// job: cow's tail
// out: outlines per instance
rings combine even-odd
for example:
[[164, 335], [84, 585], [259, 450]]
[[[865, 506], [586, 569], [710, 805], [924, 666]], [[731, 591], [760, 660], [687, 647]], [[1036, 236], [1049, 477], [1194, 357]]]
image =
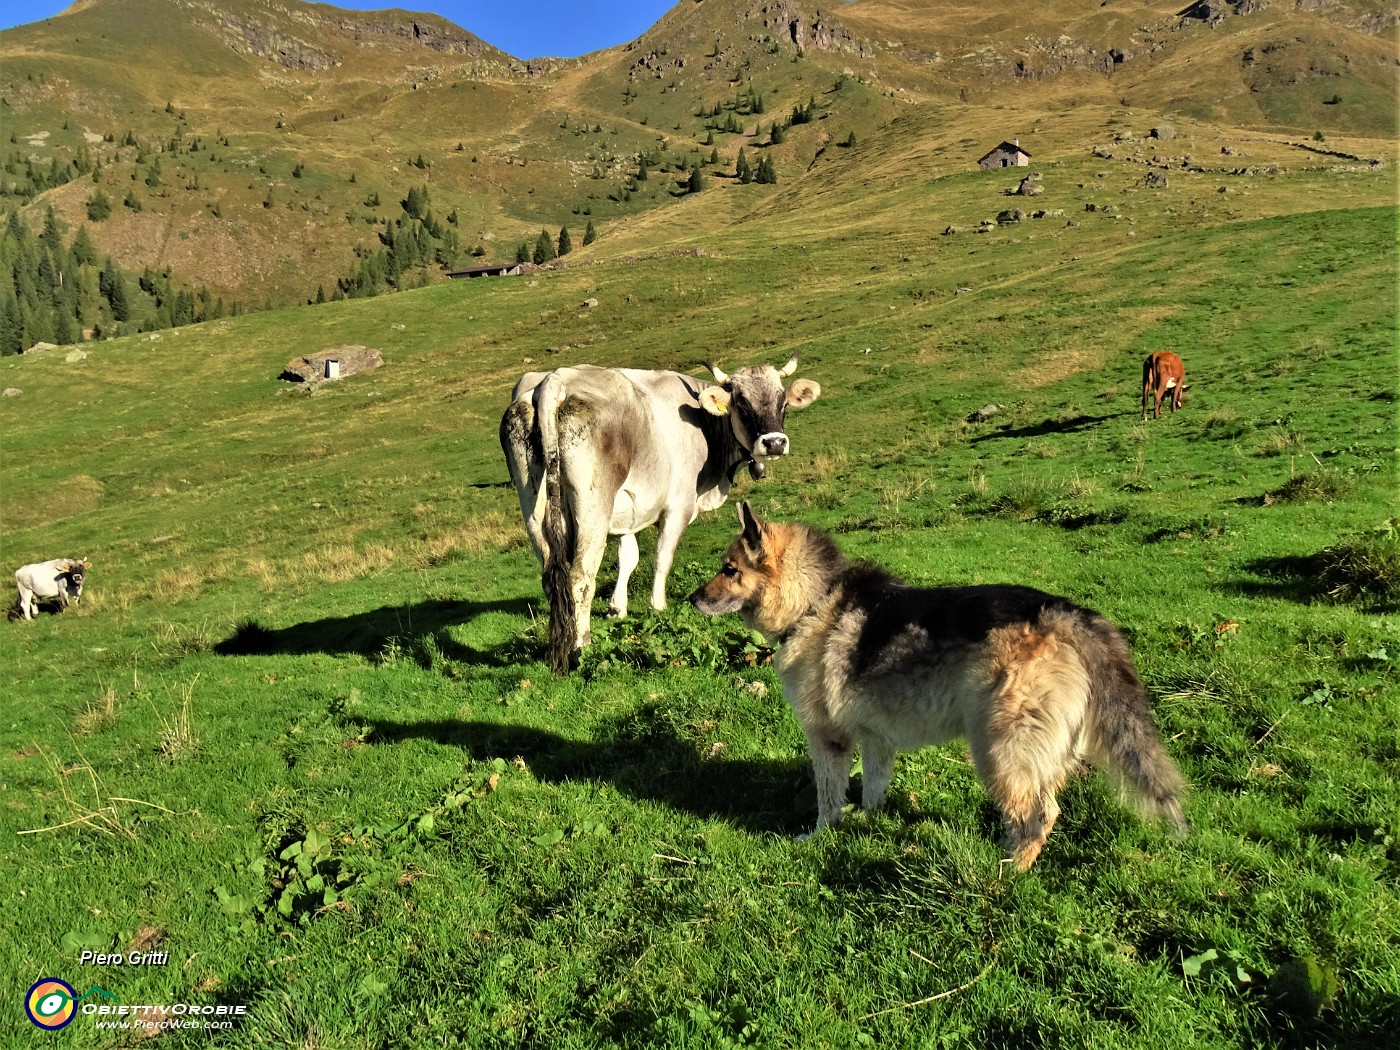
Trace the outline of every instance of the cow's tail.
[[552, 373], [536, 389], [536, 415], [544, 460], [544, 489], [545, 511], [543, 533], [548, 549], [543, 571], [542, 584], [550, 608], [548, 658], [551, 669], [556, 675], [566, 674], [570, 669], [577, 636], [576, 612], [571, 581], [571, 568], [574, 558], [574, 530], [566, 508], [562, 489], [558, 424], [558, 410], [564, 393], [563, 382]]
[[1091, 682], [1087, 726], [1090, 755], [1121, 778], [1122, 786], [1135, 797], [1142, 813], [1165, 820], [1181, 835], [1190, 830], [1181, 806], [1187, 785], [1162, 743], [1148, 707], [1145, 689], [1135, 669], [1127, 643], [1111, 623], [1092, 613], [1082, 627], [1080, 650]]
[[1144, 361], [1143, 372], [1142, 411], [1144, 421], [1147, 417], [1151, 395], [1150, 392], [1154, 384], [1153, 370], [1154, 358], [1150, 356]]

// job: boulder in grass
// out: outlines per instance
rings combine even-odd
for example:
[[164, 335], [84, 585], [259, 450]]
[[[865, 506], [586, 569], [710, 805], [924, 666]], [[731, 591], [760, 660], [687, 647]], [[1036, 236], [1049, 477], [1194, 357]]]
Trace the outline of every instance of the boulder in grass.
[[381, 351], [358, 345], [346, 345], [327, 349], [318, 353], [295, 359], [288, 364], [278, 378], [291, 382], [317, 383], [375, 369], [383, 364]]

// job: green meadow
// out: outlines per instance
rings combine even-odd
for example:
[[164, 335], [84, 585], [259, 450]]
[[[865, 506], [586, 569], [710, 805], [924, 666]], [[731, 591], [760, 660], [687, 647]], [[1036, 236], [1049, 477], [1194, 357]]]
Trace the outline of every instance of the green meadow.
[[[1400, 1026], [1400, 632], [1396, 481], [1396, 221], [1391, 175], [1295, 173], [1217, 192], [1222, 175], [1181, 176], [1158, 198], [1129, 173], [1086, 158], [1048, 167], [1046, 204], [1064, 215], [974, 233], [972, 224], [1005, 206], [1000, 177], [956, 174], [919, 185], [811, 181], [764, 198], [762, 187], [732, 187], [674, 205], [670, 234], [527, 277], [451, 282], [393, 296], [263, 313], [167, 331], [0, 361], [3, 493], [5, 566], [80, 554], [93, 562], [81, 606], [0, 630], [0, 880], [6, 888], [0, 966], [14, 991], [0, 1027], [6, 1045], [129, 1046], [138, 1033], [101, 1031], [83, 1014], [60, 1036], [37, 1036], [18, 1008], [19, 991], [45, 975], [114, 992], [126, 1004], [247, 1005], [221, 1045], [319, 1047], [1378, 1047]], [[685, 605], [733, 534], [736, 497], [770, 517], [827, 527], [846, 550], [922, 583], [1019, 582], [1069, 596], [1119, 623], [1132, 643], [1163, 735], [1191, 785], [1186, 839], [1141, 822], [1096, 774], [1070, 785], [1056, 831], [1030, 873], [1002, 866], [996, 813], [958, 743], [902, 756], [885, 811], [800, 843], [816, 816], [805, 746], [760, 638]], [[793, 453], [685, 533], [664, 612], [602, 622], [577, 674], [554, 680], [543, 663], [544, 599], [495, 434], [511, 385], [523, 370], [581, 362], [667, 368], [783, 362], [795, 350], [823, 397], [787, 422]], [[289, 359], [344, 343], [381, 349], [384, 367], [309, 390], [277, 379]], [[1141, 359], [1163, 347], [1183, 355], [1190, 385], [1182, 412], [1140, 420]], [[168, 951], [166, 966], [80, 967], [83, 952]], [[631, 605], [642, 609], [650, 574], [646, 536]], [[158, 1045], [203, 1044], [209, 1033], [172, 1029]]]

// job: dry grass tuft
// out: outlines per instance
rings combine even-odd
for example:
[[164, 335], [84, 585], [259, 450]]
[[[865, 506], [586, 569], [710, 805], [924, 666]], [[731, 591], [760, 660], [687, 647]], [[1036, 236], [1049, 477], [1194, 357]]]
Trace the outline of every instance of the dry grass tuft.
[[[71, 818], [55, 825], [20, 831], [20, 835], [40, 834], [80, 826], [111, 836], [120, 836], [134, 841], [137, 836], [126, 823], [119, 803], [144, 806], [168, 813], [172, 812], [164, 807], [140, 800], [109, 795], [91, 765], [79, 751], [79, 762], [64, 769], [53, 754], [36, 747], [37, 752], [43, 757], [55, 779], [64, 805]], [[91, 793], [91, 802], [80, 786], [85, 783]]]
[[245, 567], [245, 574], [257, 581], [264, 591], [269, 593], [277, 589], [280, 579], [277, 568], [266, 558], [260, 557], [247, 561]]
[[86, 736], [99, 731], [107, 729], [114, 725], [116, 720], [115, 705], [116, 695], [114, 689], [108, 684], [95, 701], [89, 703], [86, 708], [74, 718], [74, 731], [79, 736]]
[[430, 567], [440, 565], [462, 555], [473, 557], [510, 550], [524, 541], [524, 533], [517, 519], [497, 510], [474, 517], [446, 532], [433, 535], [415, 546], [414, 561], [418, 567]]
[[183, 700], [179, 709], [169, 721], [157, 713], [157, 718], [161, 722], [162, 730], [157, 748], [158, 752], [169, 761], [173, 762], [197, 752], [199, 745], [199, 740], [193, 728], [191, 718], [192, 696], [195, 684], [199, 680], [197, 675], [191, 681], [182, 687]]

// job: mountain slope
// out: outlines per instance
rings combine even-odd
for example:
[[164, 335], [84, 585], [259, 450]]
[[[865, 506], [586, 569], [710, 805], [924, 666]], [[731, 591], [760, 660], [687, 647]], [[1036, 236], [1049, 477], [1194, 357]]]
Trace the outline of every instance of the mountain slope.
[[[1395, 13], [1383, 3], [1326, 4], [1314, 13], [1284, 3], [1122, 4], [915, 3], [910, 0], [862, 0], [830, 10], [787, 0], [686, 0], [636, 41], [574, 60], [518, 61], [436, 16], [396, 11], [364, 13], [282, 0], [87, 0], [55, 18], [0, 34], [0, 116], [9, 144], [0, 207], [22, 206], [34, 219], [51, 204], [70, 228], [87, 221], [87, 204], [98, 191], [127, 204], [90, 228], [96, 247], [130, 269], [164, 268], [225, 298], [253, 304], [304, 301], [357, 267], [357, 253], [375, 250], [409, 188], [428, 188], [437, 216], [453, 215], [461, 248], [487, 261], [513, 258], [517, 244], [593, 221], [608, 233], [589, 254], [607, 253], [639, 221], [648, 241], [666, 230], [691, 167], [705, 166], [714, 188], [729, 189], [739, 150], [770, 156], [786, 189], [823, 170], [854, 180], [889, 158], [842, 146], [890, 128], [929, 145], [919, 152], [965, 166], [996, 141], [1043, 125], [1035, 160], [1087, 150], [1125, 117], [1151, 125], [1187, 119], [1222, 130], [1271, 128], [1296, 140], [1319, 133], [1352, 154], [1374, 156], [1394, 140]], [[772, 145], [771, 126], [786, 123], [797, 106], [813, 118]], [[732, 212], [729, 205], [704, 209], [707, 223]], [[637, 180], [643, 161], [653, 178]]]

